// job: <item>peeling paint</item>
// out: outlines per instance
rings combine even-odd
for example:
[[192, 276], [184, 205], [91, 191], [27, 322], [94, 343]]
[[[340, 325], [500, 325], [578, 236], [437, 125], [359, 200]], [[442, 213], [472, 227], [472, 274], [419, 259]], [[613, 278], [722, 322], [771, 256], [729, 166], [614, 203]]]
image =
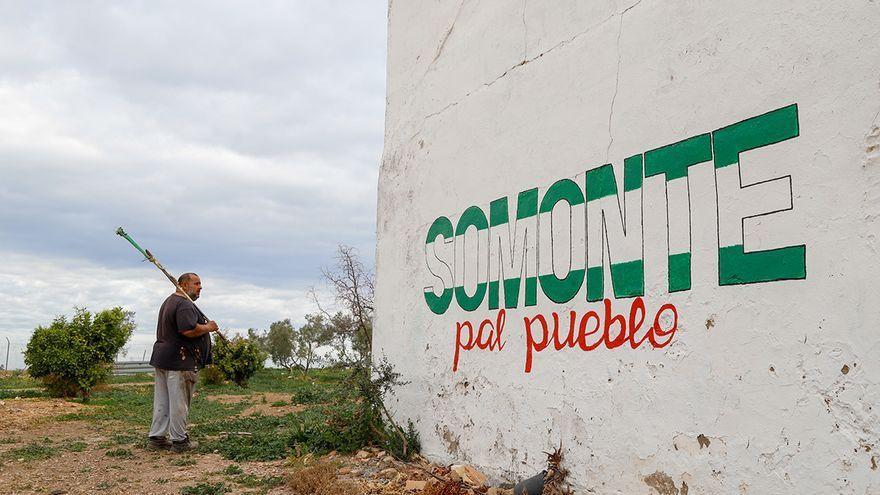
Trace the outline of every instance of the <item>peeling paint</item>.
[[880, 165], [880, 126], [874, 125], [868, 133], [867, 132], [866, 139], [864, 167], [868, 167]]
[[657, 471], [643, 478], [645, 484], [654, 489], [658, 495], [687, 495], [689, 490], [688, 486], [683, 480], [680, 490], [676, 485], [672, 478], [664, 472]]
[[701, 434], [697, 436], [697, 439], [701, 449], [705, 447], [707, 448], [710, 446], [711, 442], [705, 435]]

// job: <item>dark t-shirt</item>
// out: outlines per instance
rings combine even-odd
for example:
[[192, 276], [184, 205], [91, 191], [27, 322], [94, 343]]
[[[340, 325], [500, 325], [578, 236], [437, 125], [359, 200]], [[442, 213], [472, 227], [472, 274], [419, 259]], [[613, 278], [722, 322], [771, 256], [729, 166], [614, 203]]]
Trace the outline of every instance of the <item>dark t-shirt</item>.
[[181, 371], [190, 371], [199, 369], [212, 363], [210, 333], [196, 338], [188, 338], [180, 332], [194, 329], [197, 324], [205, 324], [208, 320], [194, 304], [184, 297], [173, 293], [163, 303], [159, 311], [157, 330], [157, 339], [154, 345], [149, 365], [163, 369]]

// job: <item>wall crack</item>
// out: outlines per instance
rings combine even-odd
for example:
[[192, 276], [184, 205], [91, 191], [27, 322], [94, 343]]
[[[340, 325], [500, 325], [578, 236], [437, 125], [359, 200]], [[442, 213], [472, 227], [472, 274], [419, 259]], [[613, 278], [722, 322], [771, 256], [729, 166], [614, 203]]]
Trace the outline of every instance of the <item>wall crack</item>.
[[[470, 91], [457, 100], [446, 105], [437, 111], [429, 113], [423, 118], [423, 122], [429, 119], [437, 116], [445, 112], [463, 101], [474, 94], [486, 88], [490, 87], [500, 80], [507, 76], [515, 70], [536, 60], [560, 48], [570, 44], [580, 38], [600, 27], [610, 20], [616, 17], [620, 17], [622, 22], [622, 16], [640, 4], [644, 0], [640, 0], [622, 11], [610, 15], [593, 25], [582, 31], [575, 34], [567, 39], [563, 40], [544, 51], [530, 58], [525, 58], [521, 61], [505, 70], [502, 74]], [[618, 63], [618, 73], [619, 71], [619, 61]], [[619, 43], [619, 34], [618, 36], [618, 45]]]

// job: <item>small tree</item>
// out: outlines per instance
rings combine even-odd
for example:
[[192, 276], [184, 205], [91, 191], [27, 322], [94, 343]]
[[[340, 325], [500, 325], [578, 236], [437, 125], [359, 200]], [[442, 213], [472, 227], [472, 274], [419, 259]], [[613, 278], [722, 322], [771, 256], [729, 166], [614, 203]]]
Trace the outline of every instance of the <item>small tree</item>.
[[295, 330], [289, 318], [271, 323], [269, 331], [265, 336], [265, 349], [273, 363], [286, 369], [291, 372], [299, 366], [295, 358], [294, 347], [294, 336]]
[[[325, 321], [323, 315], [318, 314], [314, 315], [306, 315], [307, 323], [298, 329], [294, 327], [289, 318], [271, 323], [269, 332], [265, 335], [265, 347], [273, 363], [290, 371], [298, 369], [305, 375], [313, 366], [322, 362], [324, 358], [318, 352], [319, 348], [328, 344], [333, 336], [332, 330]], [[259, 339], [259, 334], [254, 335]]]
[[216, 339], [214, 345], [214, 365], [224, 374], [226, 378], [233, 381], [241, 387], [246, 387], [249, 380], [258, 370], [262, 368], [266, 357], [265, 353], [253, 341], [236, 336], [233, 340]]
[[268, 337], [266, 332], [261, 332], [257, 329], [253, 328], [249, 328], [247, 331], [247, 338], [253, 342], [264, 352], [268, 353], [268, 348], [267, 343]]
[[115, 356], [124, 346], [134, 330], [133, 313], [118, 307], [104, 310], [94, 315], [83, 308], [77, 308], [73, 317], [68, 320], [65, 316], [59, 316], [47, 327], [40, 326], [35, 329], [25, 351], [25, 361], [31, 376], [41, 379], [51, 393], [56, 396], [69, 397], [78, 395], [87, 400], [95, 386], [106, 379]]

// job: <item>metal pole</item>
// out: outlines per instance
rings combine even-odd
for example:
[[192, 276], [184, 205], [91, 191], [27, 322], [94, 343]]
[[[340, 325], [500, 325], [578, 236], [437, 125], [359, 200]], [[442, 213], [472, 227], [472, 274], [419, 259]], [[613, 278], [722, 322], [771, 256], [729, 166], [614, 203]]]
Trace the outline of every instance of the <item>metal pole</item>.
[[10, 345], [10, 341], [8, 337], [5, 337], [7, 341], [7, 344], [6, 357], [4, 370], [8, 370], [9, 355]]

